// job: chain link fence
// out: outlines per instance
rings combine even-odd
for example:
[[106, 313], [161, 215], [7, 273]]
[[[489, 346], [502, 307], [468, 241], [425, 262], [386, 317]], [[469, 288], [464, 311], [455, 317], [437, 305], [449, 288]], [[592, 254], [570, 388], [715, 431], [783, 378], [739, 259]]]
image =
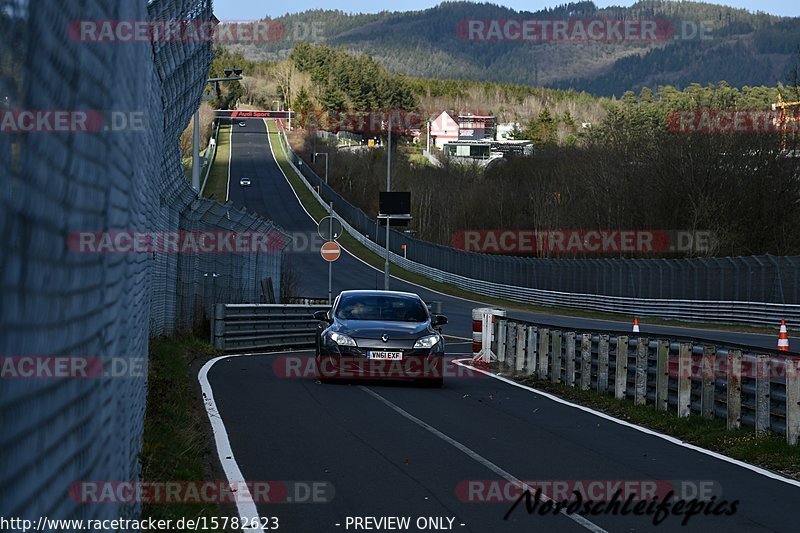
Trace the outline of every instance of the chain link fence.
[[[682, 259], [557, 259], [514, 257], [467, 252], [417, 239], [401, 231], [392, 230], [390, 234], [390, 248], [392, 252], [411, 261], [464, 277], [503, 285], [569, 293], [649, 299], [767, 302], [785, 304], [800, 304], [800, 257], [764, 256]], [[335, 210], [356, 229], [381, 246], [385, 247], [385, 229], [378, 231], [376, 220], [351, 204], [331, 187], [294, 153], [290, 151], [290, 158], [327, 203], [333, 201]]]
[[[67, 243], [74, 232], [261, 232], [287, 236], [271, 222], [198, 197], [186, 181], [177, 140], [200, 102], [211, 59], [211, 43], [193, 40], [162, 42], [81, 42], [71, 30], [78, 21], [122, 21], [209, 20], [213, 14], [211, 0], [151, 0], [71, 2], [60, 0], [0, 0], [0, 111], [5, 119], [24, 110], [94, 110], [106, 116], [142, 116], [144, 127], [115, 127], [79, 132], [0, 132], [0, 230], [6, 241], [0, 257], [0, 362], [0, 516], [35, 520], [39, 517], [111, 519], [137, 516], [140, 505], [135, 502], [88, 504], [70, 489], [76, 482], [90, 480], [131, 481], [140, 476], [149, 338], [192, 328], [210, 317], [214, 303], [261, 303], [261, 281], [269, 277], [279, 294], [282, 246], [267, 253], [76, 253]], [[101, 361], [100, 372], [72, 374], [86, 379], [48, 379], [38, 370], [26, 378], [18, 372], [24, 359], [44, 360], [43, 356]]]

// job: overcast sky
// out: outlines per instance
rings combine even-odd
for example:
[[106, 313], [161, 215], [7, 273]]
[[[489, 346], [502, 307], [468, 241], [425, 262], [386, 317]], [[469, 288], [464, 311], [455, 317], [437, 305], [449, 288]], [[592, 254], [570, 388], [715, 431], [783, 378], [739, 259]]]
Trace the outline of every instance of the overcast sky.
[[[273, 0], [214, 0], [214, 11], [219, 20], [249, 20], [270, 17], [274, 18], [290, 12], [298, 12], [317, 8], [337, 9], [349, 12], [378, 12], [386, 10], [399, 10], [403, 11], [423, 9], [438, 5], [441, 1], [433, 0], [405, 0], [401, 2], [358, 0], [301, 0], [293, 2], [280, 2]], [[713, 3], [756, 11], [765, 11], [773, 14], [787, 16], [800, 16], [800, 0], [721, 0]], [[490, 3], [507, 6], [515, 9], [532, 11], [565, 3], [567, 0], [495, 0]], [[601, 7], [612, 5], [631, 6], [636, 0], [619, 0], [613, 1], [595, 0], [595, 4]]]

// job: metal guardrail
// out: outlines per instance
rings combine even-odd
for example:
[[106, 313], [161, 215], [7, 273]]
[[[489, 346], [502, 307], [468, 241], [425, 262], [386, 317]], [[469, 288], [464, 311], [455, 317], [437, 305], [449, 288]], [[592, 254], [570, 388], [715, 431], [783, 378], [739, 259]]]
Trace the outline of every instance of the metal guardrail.
[[[286, 304], [216, 304], [211, 324], [211, 342], [216, 348], [225, 352], [242, 352], [294, 347], [310, 347], [315, 345], [315, 336], [320, 322], [312, 318], [315, 311], [331, 309], [326, 300], [317, 300], [309, 298], [293, 298]], [[440, 314], [442, 310], [442, 302], [427, 302], [431, 313]]]
[[[564, 307], [634, 316], [701, 322], [708, 322], [776, 327], [783, 318], [791, 328], [800, 328], [800, 305], [741, 301], [682, 300], [633, 298], [603, 295], [562, 292], [507, 285], [466, 277], [422, 264], [405, 258], [401, 255], [390, 252], [390, 261], [404, 269], [424, 276], [434, 281], [448, 284], [473, 293], [522, 303], [554, 307]], [[291, 166], [319, 203], [329, 211], [329, 206], [294, 163], [296, 156], [291, 150], [285, 137], [286, 132], [282, 132], [280, 145]], [[382, 256], [386, 253], [384, 248], [361, 233], [343, 217], [337, 214], [334, 206], [333, 213], [341, 218], [346, 231], [368, 249]]]
[[210, 140], [204, 156], [205, 174], [199, 194], [202, 198], [213, 165], [215, 161], [219, 139], [219, 134], [220, 124], [218, 120], [216, 129], [213, 133], [211, 139], [213, 139], [213, 144]]
[[659, 411], [676, 410], [680, 418], [696, 414], [708, 418], [725, 418], [729, 429], [751, 426], [759, 433], [769, 430], [786, 435], [787, 442], [796, 446], [800, 441], [800, 353], [755, 348], [692, 337], [665, 335], [649, 336], [618, 330], [577, 329], [513, 319], [500, 319], [494, 324], [492, 346], [501, 367], [513, 373], [530, 376], [582, 389], [614, 394], [617, 399], [631, 399], [638, 405], [654, 405]]
[[329, 309], [328, 305], [278, 304], [216, 304], [211, 325], [211, 341], [215, 348], [227, 353], [266, 350], [273, 350], [277, 348], [308, 347], [315, 345], [315, 335], [320, 322], [312, 318], [315, 311]]

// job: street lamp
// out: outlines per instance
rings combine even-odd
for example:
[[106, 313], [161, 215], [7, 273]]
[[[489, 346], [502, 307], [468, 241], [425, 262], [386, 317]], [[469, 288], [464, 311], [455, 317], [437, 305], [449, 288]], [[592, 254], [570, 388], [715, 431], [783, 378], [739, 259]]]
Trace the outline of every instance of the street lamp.
[[316, 157], [319, 156], [325, 156], [325, 179], [326, 185], [328, 182], [328, 158], [329, 154], [327, 153], [319, 153], [315, 152], [314, 155], [315, 160], [314, 160], [316, 163]]
[[[200, 174], [199, 139], [200, 135], [199, 122], [199, 107], [195, 112], [194, 116], [193, 133], [192, 171], [192, 188], [198, 193], [200, 189]], [[216, 83], [228, 81], [238, 81], [242, 79], [242, 69], [237, 67], [224, 69], [225, 77], [208, 79], [205, 84], [214, 83], [216, 88]]]

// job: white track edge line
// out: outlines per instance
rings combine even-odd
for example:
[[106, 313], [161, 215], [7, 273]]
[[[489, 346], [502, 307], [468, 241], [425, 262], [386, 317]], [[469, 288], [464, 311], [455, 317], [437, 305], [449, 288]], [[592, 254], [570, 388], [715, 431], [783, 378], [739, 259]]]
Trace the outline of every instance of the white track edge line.
[[[457, 449], [484, 467], [525, 490], [536, 492], [532, 487], [465, 445], [411, 414], [384, 397], [362, 385], [358, 385], [361, 389], [391, 409]], [[570, 514], [561, 509], [559, 514], [563, 515], [593, 533], [608, 533], [606, 530], [582, 516], [577, 514]], [[542, 495], [541, 499], [545, 501], [552, 501], [549, 497]]]
[[235, 458], [224, 423], [215, 402], [212, 388], [208, 379], [208, 373], [216, 362], [234, 357], [240, 357], [251, 354], [243, 354], [241, 355], [226, 355], [217, 357], [206, 362], [199, 371], [198, 378], [202, 390], [205, 409], [213, 432], [218, 457], [229, 484], [236, 483], [240, 490], [237, 496], [236, 505], [240, 518], [245, 519], [250, 523], [255, 519], [257, 527], [242, 530], [254, 533], [263, 533], [260, 515], [251, 497], [243, 475]]
[[471, 361], [471, 359], [452, 360], [452, 362], [460, 366], [465, 367], [526, 391], [534, 393], [556, 402], [585, 412], [615, 423], [661, 439], [671, 443], [709, 456], [751, 471], [755, 473], [800, 488], [800, 481], [789, 478], [768, 470], [725, 455], [681, 440], [675, 437], [619, 419], [597, 410], [565, 400], [557, 396], [475, 367], [464, 364], [464, 361]]

